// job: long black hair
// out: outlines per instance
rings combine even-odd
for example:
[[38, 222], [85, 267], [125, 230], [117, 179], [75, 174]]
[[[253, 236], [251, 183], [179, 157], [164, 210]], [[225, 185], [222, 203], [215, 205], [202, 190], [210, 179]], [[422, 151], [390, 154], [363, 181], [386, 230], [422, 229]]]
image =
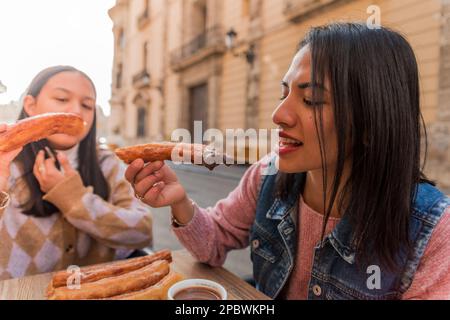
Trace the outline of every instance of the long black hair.
[[[319, 141], [323, 174], [323, 208], [325, 208], [322, 234], [324, 238], [326, 225], [335, 202], [341, 215], [348, 217], [353, 229], [353, 246], [357, 253], [357, 261], [365, 262], [369, 255], [376, 255], [384, 267], [394, 271], [398, 268], [396, 256], [403, 250], [410, 253], [409, 224], [417, 183], [426, 180], [420, 164], [421, 146], [421, 126], [424, 122], [420, 110], [418, 65], [412, 48], [402, 35], [387, 28], [371, 29], [362, 23], [333, 23], [328, 25], [312, 28], [300, 44], [299, 49], [308, 46], [312, 56], [311, 83], [323, 84], [329, 78], [333, 103], [334, 123], [337, 134], [337, 144], [336, 169], [333, 181], [327, 181], [327, 160], [322, 119], [323, 104], [315, 107], [316, 131]], [[292, 191], [293, 175], [280, 173], [278, 177], [278, 193], [283, 196]], [[347, 146], [351, 147], [351, 173], [346, 182], [342, 179]], [[314, 101], [323, 101], [320, 90], [313, 90]], [[331, 192], [327, 200], [327, 186], [331, 186]], [[343, 192], [337, 193], [342, 180]]]
[[[23, 148], [16, 160], [21, 167], [24, 178], [30, 191], [30, 197], [27, 203], [23, 205], [24, 214], [37, 217], [47, 217], [59, 211], [53, 204], [43, 200], [44, 193], [41, 191], [39, 183], [33, 173], [33, 168], [36, 158], [38, 152], [48, 147], [53, 151], [48, 141], [46, 139], [29, 144]], [[96, 115], [94, 115], [94, 120], [91, 128], [86, 137], [80, 143], [78, 151], [79, 164], [77, 169], [85, 186], [92, 186], [94, 189], [94, 193], [107, 200], [109, 196], [109, 186], [101, 170], [97, 153], [96, 136]], [[32, 81], [25, 94], [37, 98], [45, 84], [54, 76], [62, 72], [78, 72], [90, 81], [95, 92], [95, 87], [91, 79], [83, 72], [71, 66], [54, 66], [46, 69], [40, 72]], [[29, 116], [23, 107], [19, 116], [19, 120], [26, 118]], [[56, 165], [59, 170], [60, 166], [57, 160]]]

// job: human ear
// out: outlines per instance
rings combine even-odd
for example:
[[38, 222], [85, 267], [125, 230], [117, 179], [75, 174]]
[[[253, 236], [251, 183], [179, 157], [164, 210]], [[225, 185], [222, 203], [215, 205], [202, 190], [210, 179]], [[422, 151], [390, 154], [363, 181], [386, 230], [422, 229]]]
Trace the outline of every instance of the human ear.
[[26, 113], [30, 116], [32, 116], [36, 114], [36, 98], [30, 95], [26, 95], [24, 98], [23, 102], [23, 106]]

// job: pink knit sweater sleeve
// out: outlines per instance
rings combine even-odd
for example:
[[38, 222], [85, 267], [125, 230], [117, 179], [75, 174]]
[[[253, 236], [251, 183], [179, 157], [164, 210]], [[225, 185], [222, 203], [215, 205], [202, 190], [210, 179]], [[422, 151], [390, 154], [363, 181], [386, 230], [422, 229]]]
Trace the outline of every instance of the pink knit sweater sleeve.
[[195, 213], [193, 218], [189, 224], [185, 227], [179, 228], [174, 228], [174, 233], [185, 248], [198, 260], [213, 266], [221, 266], [225, 261], [228, 251], [235, 249], [240, 249], [248, 246], [250, 229], [254, 221], [255, 217], [258, 188], [261, 177], [261, 161], [249, 167], [239, 184], [225, 199], [221, 200], [212, 208], [203, 209], [195, 205]]
[[434, 230], [426, 249], [424, 255], [421, 260], [410, 288], [406, 291], [402, 298], [405, 300], [415, 299], [426, 300], [450, 300], [450, 211], [449, 206], [443, 216]]

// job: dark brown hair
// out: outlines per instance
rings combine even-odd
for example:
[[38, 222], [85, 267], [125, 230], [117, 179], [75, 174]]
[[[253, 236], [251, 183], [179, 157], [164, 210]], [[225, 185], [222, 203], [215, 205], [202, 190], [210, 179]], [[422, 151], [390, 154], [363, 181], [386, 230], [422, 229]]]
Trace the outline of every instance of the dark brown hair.
[[[16, 160], [23, 170], [24, 178], [30, 190], [30, 199], [24, 206], [24, 214], [37, 217], [47, 217], [59, 211], [53, 204], [43, 200], [44, 193], [41, 191], [39, 183], [33, 173], [33, 168], [36, 158], [38, 152], [46, 147], [52, 149], [46, 139], [29, 144], [23, 148]], [[88, 134], [80, 143], [78, 153], [79, 165], [77, 169], [85, 186], [92, 186], [94, 189], [94, 193], [107, 200], [109, 196], [109, 186], [101, 170], [97, 153], [96, 134], [96, 114], [94, 114], [94, 120], [91, 128]], [[63, 72], [78, 72], [91, 82], [92, 86], [95, 92], [95, 87], [91, 79], [83, 72], [71, 66], [55, 66], [43, 70], [34, 78], [25, 93], [25, 95], [30, 95], [37, 98], [45, 84], [54, 76]], [[23, 107], [18, 119], [23, 119], [29, 116]], [[59, 161], [56, 161], [57, 168], [60, 169]]]
[[[357, 260], [366, 261], [369, 255], [376, 255], [382, 264], [391, 270], [397, 269], [396, 257], [402, 249], [410, 251], [409, 224], [417, 183], [427, 181], [420, 166], [421, 143], [421, 124], [424, 124], [420, 109], [418, 66], [413, 50], [405, 38], [398, 33], [387, 28], [371, 29], [361, 23], [334, 23], [329, 25], [312, 28], [301, 43], [300, 48], [309, 46], [312, 58], [311, 83], [323, 84], [326, 76], [330, 79], [333, 102], [334, 124], [336, 129], [338, 149], [336, 161], [336, 170], [333, 181], [327, 181], [327, 156], [323, 136], [321, 90], [313, 90], [313, 99], [318, 102], [313, 108], [316, 116], [316, 131], [319, 141], [323, 173], [323, 205], [325, 209], [322, 230], [322, 239], [334, 203], [336, 202], [339, 212], [349, 218], [353, 232], [353, 246], [357, 253]], [[350, 176], [344, 185], [342, 193], [338, 196], [338, 189], [341, 183], [345, 158], [345, 148], [347, 144], [351, 146], [352, 163]], [[280, 173], [277, 184], [279, 195], [284, 196], [290, 192], [293, 182], [293, 174]], [[331, 186], [332, 193], [327, 200], [326, 186]]]

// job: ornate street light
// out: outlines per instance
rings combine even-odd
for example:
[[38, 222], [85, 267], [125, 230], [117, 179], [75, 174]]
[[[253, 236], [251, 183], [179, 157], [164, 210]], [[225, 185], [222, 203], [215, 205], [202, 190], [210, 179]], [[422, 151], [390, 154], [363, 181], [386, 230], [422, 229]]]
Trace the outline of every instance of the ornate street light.
[[236, 40], [238, 35], [234, 28], [230, 28], [230, 29], [226, 34], [225, 40], [225, 44], [228, 50], [232, 52], [232, 54], [236, 57], [241, 57], [239, 56], [245, 57], [246, 60], [248, 64], [252, 65], [256, 57], [255, 49], [255, 45], [254, 44], [250, 44], [248, 49], [245, 51], [241, 53], [237, 53], [235, 50], [236, 46]]

